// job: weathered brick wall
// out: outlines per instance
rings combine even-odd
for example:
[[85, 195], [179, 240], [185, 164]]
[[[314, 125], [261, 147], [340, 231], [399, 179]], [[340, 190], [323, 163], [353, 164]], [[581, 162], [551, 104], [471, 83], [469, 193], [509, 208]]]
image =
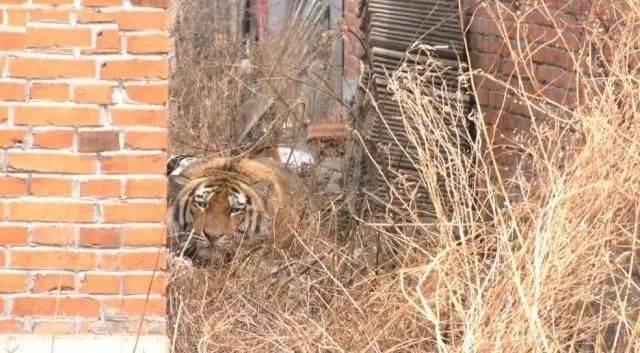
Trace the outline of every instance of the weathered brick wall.
[[606, 1], [586, 0], [545, 0], [541, 1], [467, 1], [468, 28], [467, 35], [473, 68], [482, 70], [482, 74], [476, 76], [477, 92], [477, 102], [484, 115], [490, 134], [490, 142], [499, 162], [501, 175], [507, 179], [512, 177], [520, 165], [526, 170], [527, 161], [523, 159], [523, 154], [514, 146], [517, 139], [529, 134], [534, 121], [543, 122], [548, 116], [542, 111], [530, 110], [522, 102], [522, 97], [510, 90], [509, 85], [517, 90], [527, 92], [531, 100], [543, 109], [553, 109], [555, 103], [573, 110], [580, 103], [576, 77], [577, 61], [571, 56], [585, 46], [585, 26], [597, 26], [610, 20]]
[[[166, 113], [169, 41], [168, 34], [169, 19], [168, 0], [0, 0], [0, 334], [106, 334], [136, 335], [142, 319], [142, 335], [165, 334], [164, 272], [165, 264], [165, 181]], [[23, 338], [24, 347], [29, 347], [29, 338]], [[0, 350], [4, 350], [3, 341], [0, 336]]]

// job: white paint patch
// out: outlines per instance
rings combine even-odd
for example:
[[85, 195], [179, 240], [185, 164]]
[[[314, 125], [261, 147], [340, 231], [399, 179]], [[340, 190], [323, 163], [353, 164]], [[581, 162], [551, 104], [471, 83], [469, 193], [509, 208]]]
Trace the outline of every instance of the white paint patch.
[[139, 337], [136, 347], [136, 336], [96, 335], [68, 335], [54, 336], [32, 335], [0, 335], [0, 352], [25, 353], [85, 353], [89, 352], [94, 353], [169, 353], [169, 342], [167, 337], [158, 335], [154, 336], [143, 336]]

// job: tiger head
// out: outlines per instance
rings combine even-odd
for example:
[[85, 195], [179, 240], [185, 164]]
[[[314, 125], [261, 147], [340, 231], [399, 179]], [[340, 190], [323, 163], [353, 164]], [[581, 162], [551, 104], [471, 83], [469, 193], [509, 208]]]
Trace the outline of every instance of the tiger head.
[[192, 258], [210, 258], [217, 252], [227, 256], [231, 254], [242, 244], [254, 245], [263, 241], [269, 229], [269, 219], [265, 212], [265, 198], [269, 197], [270, 183], [266, 181], [250, 183], [237, 177], [231, 178], [224, 176], [213, 176], [190, 181], [181, 191], [178, 197], [179, 202], [173, 207], [174, 214], [172, 218], [177, 219], [177, 234], [183, 234], [177, 238], [182, 240], [185, 254]]
[[307, 190], [297, 177], [274, 162], [262, 159], [232, 158], [194, 158], [187, 156], [181, 160], [175, 159], [172, 168], [168, 168], [170, 193], [169, 232], [170, 247], [177, 253], [192, 259], [196, 263], [208, 263], [212, 261], [227, 260], [241, 245], [251, 247], [265, 245], [279, 249], [290, 249], [294, 237], [290, 229], [294, 229], [311, 204], [308, 198]]

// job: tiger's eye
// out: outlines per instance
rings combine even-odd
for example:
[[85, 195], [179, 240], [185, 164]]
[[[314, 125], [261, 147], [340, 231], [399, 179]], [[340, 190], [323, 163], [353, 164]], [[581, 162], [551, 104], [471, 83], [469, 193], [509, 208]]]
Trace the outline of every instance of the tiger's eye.
[[230, 210], [230, 212], [233, 216], [233, 214], [237, 214], [242, 212], [245, 210], [242, 208], [236, 207], [232, 207]]

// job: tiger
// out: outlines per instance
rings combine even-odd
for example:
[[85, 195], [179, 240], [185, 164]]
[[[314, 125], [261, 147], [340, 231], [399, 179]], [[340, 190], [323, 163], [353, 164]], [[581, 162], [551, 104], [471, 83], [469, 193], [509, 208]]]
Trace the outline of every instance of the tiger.
[[299, 224], [310, 204], [307, 191], [303, 184], [296, 176], [273, 161], [266, 159], [234, 158], [214, 158], [208, 159], [191, 156], [181, 156], [168, 160], [169, 188], [169, 244], [172, 250], [198, 264], [226, 261], [243, 245], [251, 247], [269, 244], [281, 249], [288, 248], [292, 239], [291, 233], [287, 228]]

